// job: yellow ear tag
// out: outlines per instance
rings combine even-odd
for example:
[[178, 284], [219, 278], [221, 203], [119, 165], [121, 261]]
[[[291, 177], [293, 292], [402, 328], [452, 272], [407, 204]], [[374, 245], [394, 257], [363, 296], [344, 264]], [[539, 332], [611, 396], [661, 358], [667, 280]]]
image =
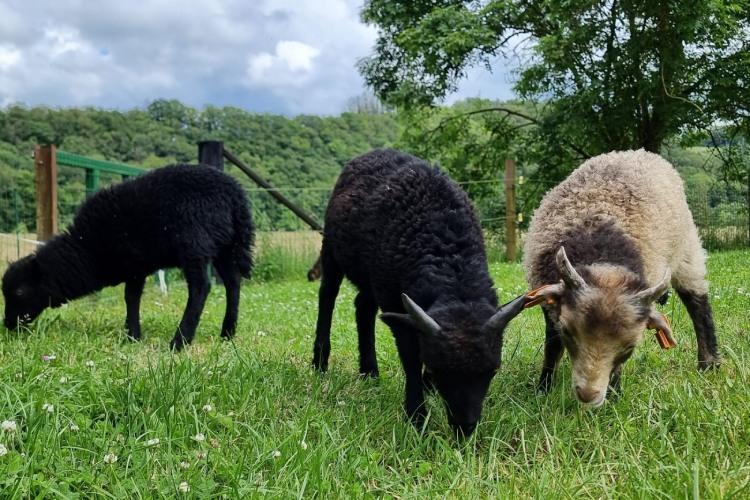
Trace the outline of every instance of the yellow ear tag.
[[[669, 349], [674, 347], [669, 341], [664, 331], [659, 328], [656, 332], [656, 337], [659, 344], [662, 349]], [[665, 314], [661, 313], [663, 318], [667, 324], [671, 326], [668, 318]]]
[[544, 285], [540, 287], [531, 291], [526, 294], [526, 298], [533, 299], [524, 305], [524, 308], [529, 308], [534, 306], [546, 300], [546, 304], [549, 305], [554, 304], [555, 300], [550, 297], [536, 297], [537, 293], [547, 288], [552, 285]]

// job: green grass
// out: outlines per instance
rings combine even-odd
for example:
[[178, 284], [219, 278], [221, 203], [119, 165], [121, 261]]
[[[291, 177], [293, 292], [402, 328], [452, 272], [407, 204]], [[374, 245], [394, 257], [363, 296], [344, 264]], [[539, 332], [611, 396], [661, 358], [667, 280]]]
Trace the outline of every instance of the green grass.
[[[15, 422], [15, 432], [0, 431], [0, 442], [9, 452], [0, 458], [0, 498], [84, 497], [123, 498], [186, 496], [196, 498], [271, 497], [275, 498], [444, 497], [469, 498], [747, 498], [750, 494], [750, 399], [748, 395], [750, 308], [750, 251], [711, 253], [709, 264], [714, 310], [724, 364], [716, 373], [698, 373], [694, 333], [684, 308], [674, 296], [663, 309], [672, 321], [679, 348], [662, 352], [651, 334], [624, 368], [622, 398], [595, 411], [579, 406], [570, 390], [569, 365], [565, 362], [550, 396], [536, 396], [534, 386], [540, 367], [543, 324], [539, 310], [525, 311], [506, 330], [503, 366], [486, 399], [483, 420], [474, 435], [464, 443], [452, 437], [439, 398], [429, 396], [430, 419], [424, 436], [413, 430], [402, 410], [403, 376], [392, 338], [382, 323], [378, 324], [378, 353], [382, 377], [377, 381], [358, 380], [352, 287], [343, 287], [335, 315], [330, 371], [322, 376], [310, 368], [318, 284], [298, 279], [284, 282], [248, 283], [243, 288], [239, 333], [232, 344], [217, 338], [224, 309], [223, 290], [214, 286], [193, 347], [173, 357], [167, 346], [184, 307], [185, 289], [177, 283], [164, 298], [150, 281], [143, 302], [143, 343], [123, 344], [124, 305], [119, 287], [44, 314], [29, 331], [17, 333], [0, 329], [0, 419]], [[494, 264], [492, 270], [503, 301], [525, 290], [520, 265]], [[191, 489], [182, 495], [181, 482]]]

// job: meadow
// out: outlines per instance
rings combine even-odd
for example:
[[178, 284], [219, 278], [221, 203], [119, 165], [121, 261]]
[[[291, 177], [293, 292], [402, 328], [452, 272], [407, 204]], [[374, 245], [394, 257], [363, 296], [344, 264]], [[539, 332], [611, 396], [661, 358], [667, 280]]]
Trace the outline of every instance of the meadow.
[[[543, 323], [540, 310], [527, 310], [506, 329], [502, 368], [492, 383], [481, 424], [467, 441], [453, 437], [438, 396], [428, 396], [430, 417], [422, 434], [411, 426], [402, 409], [403, 376], [391, 334], [378, 322], [379, 381], [358, 379], [357, 352], [351, 286], [343, 286], [334, 317], [330, 371], [321, 375], [310, 368], [319, 283], [308, 283], [303, 276], [310, 259], [259, 261], [259, 278], [244, 283], [238, 332], [233, 342], [222, 342], [218, 335], [224, 310], [223, 289], [214, 285], [193, 345], [177, 356], [167, 346], [184, 308], [186, 289], [176, 280], [164, 296], [153, 281], [147, 283], [142, 310], [144, 340], [137, 344], [125, 343], [122, 286], [47, 312], [28, 329], [17, 333], [0, 328], [0, 498], [415, 498], [746, 498], [750, 496], [750, 343], [750, 251], [710, 253], [709, 278], [723, 365], [717, 372], [698, 373], [694, 333], [685, 309], [674, 294], [662, 309], [671, 319], [679, 347], [663, 352], [650, 332], [623, 371], [623, 395], [595, 411], [579, 405], [571, 392], [569, 364], [563, 362], [551, 394], [542, 397], [533, 390], [542, 359]], [[526, 290], [520, 264], [492, 263], [491, 270], [503, 302]]]

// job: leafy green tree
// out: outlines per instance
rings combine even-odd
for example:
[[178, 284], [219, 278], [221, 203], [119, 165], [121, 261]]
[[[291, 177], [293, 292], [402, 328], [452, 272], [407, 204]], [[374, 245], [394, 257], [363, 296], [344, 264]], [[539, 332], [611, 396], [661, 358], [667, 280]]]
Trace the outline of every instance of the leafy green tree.
[[[750, 0], [612, 0], [592, 2], [588, 0], [496, 0], [474, 1], [440, 0], [367, 0], [361, 15], [364, 21], [379, 28], [374, 54], [360, 61], [359, 68], [379, 97], [406, 110], [435, 105], [455, 91], [469, 69], [483, 64], [489, 71], [504, 58], [519, 60], [515, 90], [523, 99], [535, 99], [544, 104], [541, 114], [526, 116], [536, 126], [519, 140], [542, 167], [569, 169], [580, 160], [609, 150], [639, 148], [659, 152], [666, 139], [691, 131], [704, 131], [721, 122], [748, 133], [750, 93]], [[486, 111], [503, 117], [494, 124], [512, 132], [512, 116], [504, 106], [493, 106]], [[501, 142], [497, 147], [508, 150], [508, 142]]]

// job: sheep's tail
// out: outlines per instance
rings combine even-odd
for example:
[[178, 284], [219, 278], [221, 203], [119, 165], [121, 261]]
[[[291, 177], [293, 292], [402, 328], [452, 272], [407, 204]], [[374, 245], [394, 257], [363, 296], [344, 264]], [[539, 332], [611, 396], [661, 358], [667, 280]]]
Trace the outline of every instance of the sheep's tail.
[[253, 266], [253, 250], [255, 238], [255, 231], [251, 213], [247, 201], [243, 200], [244, 201], [235, 208], [234, 215], [235, 234], [233, 244], [233, 257], [242, 276], [249, 279]]

